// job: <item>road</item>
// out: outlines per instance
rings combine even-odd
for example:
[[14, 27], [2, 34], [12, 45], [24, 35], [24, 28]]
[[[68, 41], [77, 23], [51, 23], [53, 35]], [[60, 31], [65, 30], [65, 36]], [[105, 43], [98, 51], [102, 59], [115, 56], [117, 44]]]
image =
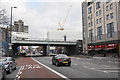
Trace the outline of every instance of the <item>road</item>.
[[42, 63], [46, 65], [47, 66], [48, 66], [58, 72], [68, 77], [69, 78], [118, 78], [118, 63], [111, 62], [111, 64], [108, 60], [108, 62], [105, 62], [105, 59], [101, 59], [100, 57], [100, 59], [96, 59], [92, 58], [94, 59], [79, 58], [72, 58], [72, 65], [70, 67], [66, 66], [63, 66], [57, 67], [54, 65], [52, 65], [51, 61], [52, 57], [33, 57], [33, 58]]
[[[61, 75], [70, 79], [92, 80], [102, 80], [100, 79], [105, 80], [118, 80], [115, 78], [118, 78], [118, 74], [120, 69], [118, 67], [118, 62], [116, 61], [117, 59], [102, 58], [101, 56], [101, 58], [97, 57], [91, 58], [81, 58], [71, 57], [72, 61], [72, 65], [70, 66], [60, 66], [58, 67], [54, 65], [52, 65], [51, 61], [52, 57], [35, 56], [32, 57], [30, 56], [28, 57], [22, 58], [25, 59], [21, 61], [20, 59], [18, 62], [18, 66], [17, 70], [15, 70], [11, 73], [13, 74], [7, 74], [7, 76], [8, 80], [11, 78], [14, 79], [19, 76], [18, 74], [21, 69], [20, 68], [24, 66], [24, 69], [22, 73], [21, 71], [21, 77], [24, 78], [46, 78], [46, 76], [47, 74], [47, 79], [50, 78], [62, 78]], [[29, 66], [30, 64], [33, 68], [35, 65], [39, 65], [40, 68], [39, 68], [35, 70], [32, 69], [28, 69], [27, 65]], [[51, 71], [47, 69], [43, 66], [43, 65], [47, 66], [49, 68], [53, 70], [55, 71]], [[41, 74], [40, 72], [46, 75], [38, 75], [36, 74]], [[55, 72], [59, 73], [60, 75], [56, 74]], [[44, 64], [42, 65], [40, 64]], [[35, 60], [37, 61], [34, 61]], [[47, 73], [44, 73], [45, 72]], [[29, 74], [30, 73], [32, 74]]]

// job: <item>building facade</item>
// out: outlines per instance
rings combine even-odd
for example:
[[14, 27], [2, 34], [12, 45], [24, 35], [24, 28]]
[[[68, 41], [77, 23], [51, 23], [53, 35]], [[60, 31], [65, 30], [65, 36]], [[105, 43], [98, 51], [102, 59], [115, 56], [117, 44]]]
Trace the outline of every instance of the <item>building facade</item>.
[[116, 56], [120, 55], [120, 34], [119, 36], [120, 32], [120, 0], [119, 2], [114, 0], [115, 1], [109, 0], [105, 2], [99, 2], [99, 0], [89, 1], [91, 0], [87, 1], [87, 0], [86, 1], [82, 3], [82, 18], [83, 34], [83, 53], [89, 54], [93, 54], [91, 53], [95, 52], [95, 54], [106, 55], [111, 56], [109, 55]]
[[4, 53], [6, 53], [2, 55], [9, 55], [9, 44], [8, 46], [9, 41], [8, 30], [7, 28], [0, 27], [0, 50]]
[[28, 33], [28, 26], [24, 25], [24, 22], [21, 20], [17, 20], [19, 21], [14, 21], [13, 29], [12, 27], [13, 32], [23, 32]]

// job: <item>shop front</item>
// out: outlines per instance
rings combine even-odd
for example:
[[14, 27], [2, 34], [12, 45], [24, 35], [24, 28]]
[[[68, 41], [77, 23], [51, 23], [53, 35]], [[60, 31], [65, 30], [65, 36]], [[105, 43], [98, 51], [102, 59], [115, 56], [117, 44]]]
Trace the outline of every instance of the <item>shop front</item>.
[[104, 56], [104, 44], [99, 44], [101, 45], [96, 45], [95, 49], [95, 53], [97, 54], [94, 55], [99, 56]]
[[94, 55], [94, 53], [95, 45], [88, 45], [88, 51], [89, 55]]
[[114, 57], [118, 55], [117, 50], [117, 43], [108, 43], [110, 44], [106, 44], [105, 48], [105, 52], [107, 56], [111, 56]]

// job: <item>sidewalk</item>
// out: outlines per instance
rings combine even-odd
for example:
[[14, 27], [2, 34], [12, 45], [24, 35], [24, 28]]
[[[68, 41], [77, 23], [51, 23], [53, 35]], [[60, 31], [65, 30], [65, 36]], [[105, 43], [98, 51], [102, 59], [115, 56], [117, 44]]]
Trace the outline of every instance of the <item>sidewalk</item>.
[[16, 79], [22, 80], [25, 79], [25, 80], [28, 79], [34, 79], [32, 80], [41, 79], [50, 79], [48, 80], [52, 79], [50, 80], [54, 79], [65, 80], [63, 79], [59, 76], [46, 68], [32, 59], [31, 57], [22, 57], [24, 58], [19, 58], [21, 59], [16, 60], [17, 64], [17, 66], [20, 66], [21, 67], [19, 71], [17, 77], [16, 75]]

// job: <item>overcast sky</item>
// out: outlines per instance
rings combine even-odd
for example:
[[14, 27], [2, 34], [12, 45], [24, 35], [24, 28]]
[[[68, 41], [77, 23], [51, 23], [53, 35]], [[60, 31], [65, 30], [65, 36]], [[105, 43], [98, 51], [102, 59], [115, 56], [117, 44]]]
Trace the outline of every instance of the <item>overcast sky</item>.
[[[27, 25], [29, 26], [29, 30], [30, 38], [46, 38], [47, 36], [47, 32], [49, 32], [49, 38], [54, 39], [63, 39], [63, 36], [66, 35], [67, 37], [67, 39], [74, 40], [78, 39], [82, 39], [82, 14], [81, 3], [84, 1], [82, 0], [1, 0], [1, 5], [0, 7], [7, 10], [8, 17], [10, 17], [10, 9], [11, 5], [12, 7], [16, 6], [18, 8], [14, 9], [13, 10], [13, 21], [18, 20], [23, 20], [25, 25]], [[58, 23], [60, 22], [61, 24], [62, 25], [65, 19], [67, 13], [70, 7], [71, 4], [72, 6], [72, 7], [68, 16], [66, 22], [64, 26], [64, 31], [58, 31], [59, 25]]]

